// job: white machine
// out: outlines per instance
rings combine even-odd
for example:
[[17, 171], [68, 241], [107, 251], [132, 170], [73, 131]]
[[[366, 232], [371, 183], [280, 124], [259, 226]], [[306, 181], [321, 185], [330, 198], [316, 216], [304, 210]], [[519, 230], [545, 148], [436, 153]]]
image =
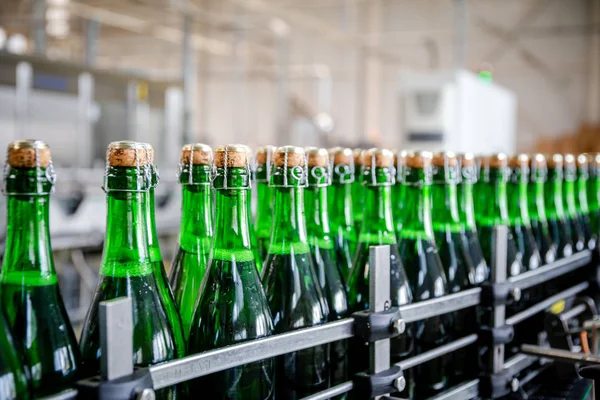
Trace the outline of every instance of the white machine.
[[403, 131], [401, 148], [437, 151], [473, 152], [479, 154], [485, 154], [497, 152], [505, 152], [511, 154], [516, 151], [515, 144], [517, 103], [515, 95], [510, 91], [494, 83], [483, 80], [473, 73], [462, 70], [457, 71], [406, 74], [401, 77], [400, 91], [402, 112], [401, 126]]

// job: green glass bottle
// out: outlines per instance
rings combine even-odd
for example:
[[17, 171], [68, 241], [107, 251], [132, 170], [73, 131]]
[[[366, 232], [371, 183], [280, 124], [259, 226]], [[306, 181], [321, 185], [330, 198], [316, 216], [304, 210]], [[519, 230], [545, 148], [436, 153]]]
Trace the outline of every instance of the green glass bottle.
[[[509, 170], [507, 162], [507, 156], [502, 153], [480, 158], [480, 178], [475, 187], [475, 208], [478, 231], [483, 253], [488, 265], [492, 263], [493, 231], [494, 227], [500, 225], [510, 226], [510, 221], [508, 216], [507, 183], [509, 176]], [[507, 241], [507, 270], [509, 276], [515, 276], [526, 271], [521, 262], [522, 256], [518, 250], [512, 234], [509, 230]]]
[[[274, 155], [271, 170], [270, 184], [275, 190], [275, 214], [268, 254], [262, 274], [263, 283], [273, 317], [276, 334], [326, 323], [329, 317], [329, 308], [320, 286], [312, 261], [307, 235], [304, 208], [304, 190], [307, 178], [305, 153], [302, 148], [291, 146], [278, 147]], [[329, 381], [329, 345], [323, 345], [283, 355], [278, 358], [277, 397], [287, 399], [298, 399], [327, 388]]]
[[527, 186], [528, 196], [528, 209], [533, 233], [538, 249], [541, 253], [544, 263], [551, 263], [555, 261], [557, 257], [557, 246], [553, 241], [550, 232], [549, 224], [547, 219], [544, 192], [548, 174], [545, 155], [541, 154], [535, 154], [530, 159], [530, 179]]
[[22, 363], [23, 356], [17, 351], [17, 347], [4, 316], [4, 312], [0, 312], [0, 399], [11, 400], [27, 400], [31, 398], [29, 390], [28, 383]]
[[[414, 302], [427, 300], [448, 294], [446, 276], [436, 245], [432, 222], [432, 154], [428, 152], [413, 153], [409, 151], [405, 157], [400, 156], [397, 164], [403, 168], [401, 178], [405, 189], [403, 225], [398, 241], [399, 255], [408, 275], [411, 285]], [[414, 398], [428, 398], [444, 389], [448, 382], [447, 355], [417, 366], [414, 372]], [[450, 332], [447, 325], [448, 320], [447, 316], [437, 316], [417, 323], [414, 327], [416, 349], [419, 354], [444, 344], [448, 341]], [[455, 258], [453, 268], [454, 273], [460, 275], [463, 271], [457, 271], [458, 266]], [[451, 243], [451, 247], [446, 253], [453, 253], [456, 248]], [[443, 231], [442, 236], [446, 236], [445, 226], [437, 226]], [[457, 246], [462, 246], [459, 235]], [[444, 240], [444, 246], [449, 245]], [[442, 182], [442, 196], [444, 191]], [[466, 252], [461, 248], [460, 252]]]
[[583, 231], [585, 247], [591, 250], [595, 249], [598, 237], [597, 236], [597, 232], [592, 231], [591, 215], [587, 197], [588, 189], [588, 182], [590, 178], [590, 167], [592, 158], [589, 154], [585, 153], [583, 154], [579, 154], [576, 159], [577, 165], [577, 177], [575, 191], [576, 208], [579, 224]]
[[528, 186], [530, 173], [529, 166], [529, 156], [525, 154], [519, 154], [509, 158], [510, 178], [507, 186], [508, 208], [508, 212], [510, 224], [510, 228], [513, 235], [518, 249], [522, 256], [522, 262], [524, 267], [528, 270], [533, 270], [542, 265], [543, 261], [533, 234], [529, 213], [528, 204]]
[[[384, 245], [390, 245], [390, 268], [391, 272], [390, 289], [392, 306], [400, 306], [412, 303], [413, 298], [408, 279], [399, 254], [392, 213], [392, 206], [391, 191], [395, 181], [395, 169], [393, 165], [393, 153], [388, 150], [374, 148], [363, 152], [363, 177], [362, 181], [366, 191], [364, 219], [370, 223], [362, 225], [358, 245], [348, 283], [348, 295], [351, 312], [369, 310], [369, 246]], [[413, 347], [412, 328], [408, 327], [405, 333], [392, 341], [392, 358], [396, 361], [405, 357], [412, 353]], [[368, 365], [368, 348], [363, 345], [353, 347], [351, 354], [351, 368]]]
[[201, 283], [207, 267], [213, 234], [213, 192], [211, 188], [210, 173], [212, 165], [212, 149], [204, 143], [187, 144], [182, 148], [179, 170], [179, 179], [182, 189], [182, 212], [179, 245], [169, 275], [169, 279], [180, 314], [185, 337], [188, 337]]
[[[331, 182], [332, 173], [327, 150], [313, 147], [305, 149], [307, 155], [308, 169], [308, 186], [305, 192], [305, 208], [307, 224], [307, 231], [313, 262], [321, 288], [329, 307], [329, 321], [336, 321], [349, 316], [349, 309], [344, 280], [341, 273], [341, 266], [336, 255], [335, 240], [329, 225], [329, 216], [327, 200], [327, 195]], [[343, 383], [348, 379], [347, 366], [347, 340], [330, 343], [330, 360], [331, 386]], [[337, 398], [345, 398], [344, 395]]]
[[563, 156], [560, 154], [555, 154], [546, 158], [548, 170], [548, 182], [544, 186], [544, 193], [546, 210], [546, 214], [553, 242], [557, 248], [557, 253], [558, 257], [567, 257], [573, 254], [574, 248], [571, 233], [571, 227], [566, 218], [565, 207], [563, 201]]
[[589, 153], [590, 159], [590, 165], [589, 170], [590, 174], [587, 187], [587, 199], [590, 216], [590, 223], [592, 232], [598, 237], [600, 238], [600, 153]]
[[[217, 216], [215, 223], [215, 233], [209, 265], [194, 315], [188, 346], [188, 353], [193, 354], [269, 336], [274, 333], [274, 326], [266, 296], [260, 281], [251, 244], [248, 217], [248, 203], [246, 198], [250, 195], [251, 177], [249, 158], [245, 146], [227, 145], [215, 149], [213, 181], [215, 191]], [[227, 400], [260, 400], [275, 399], [275, 359], [266, 359], [214, 374], [194, 381], [189, 391], [203, 394], [204, 398]]]
[[563, 185], [563, 189], [562, 193], [566, 219], [571, 228], [571, 238], [574, 245], [575, 251], [580, 251], [586, 248], [584, 230], [580, 223], [578, 216], [576, 200], [576, 196], [577, 166], [575, 156], [571, 154], [565, 154], [563, 158], [564, 160]]
[[154, 163], [154, 150], [150, 144], [144, 143], [141, 150], [148, 154], [151, 163], [150, 164], [149, 172], [151, 181], [150, 189], [143, 195], [143, 204], [146, 215], [144, 219], [146, 225], [148, 245], [151, 260], [158, 289], [164, 302], [165, 309], [173, 325], [174, 335], [176, 339], [180, 357], [185, 356], [185, 336], [181, 318], [172, 289], [169, 283], [161, 252], [156, 225], [155, 212], [155, 189], [160, 181], [158, 168]]
[[[261, 255], [256, 234], [252, 210], [252, 196], [248, 195], [250, 196], [246, 196], [248, 217], [249, 229], [249, 235], [252, 245], [252, 250], [254, 254], [255, 258], [256, 265], [259, 272], [262, 270], [264, 260]], [[251, 160], [251, 165], [255, 165], [252, 159], [252, 149], [246, 145], [238, 144], [238, 146], [245, 148], [248, 155], [248, 159]], [[255, 171], [251, 169], [252, 180], [255, 180]]]
[[363, 150], [357, 148], [353, 150], [354, 162], [354, 170], [355, 178], [352, 184], [353, 217], [356, 231], [360, 233], [363, 218], [363, 214], [365, 203], [365, 189], [362, 183], [362, 156]]
[[[256, 155], [255, 177], [256, 185], [256, 196], [257, 202], [256, 213], [255, 234], [261, 261], [266, 259], [270, 238], [274, 207], [273, 208], [274, 198], [273, 188], [269, 187], [269, 173], [272, 155], [275, 149], [274, 146], [267, 145], [257, 150]], [[259, 271], [263, 266], [258, 264]]]
[[333, 167], [332, 172], [332, 183], [328, 192], [328, 207], [331, 229], [334, 237], [337, 259], [344, 282], [346, 282], [352, 266], [352, 261], [356, 250], [358, 238], [354, 222], [352, 189], [355, 179], [354, 163], [352, 150], [347, 148], [337, 148], [331, 154], [332, 163]]
[[52, 254], [49, 227], [49, 201], [55, 179], [49, 148], [45, 142], [34, 140], [18, 140], [8, 145], [4, 184], [4, 192], [7, 197], [7, 226], [4, 259], [0, 277], [0, 293], [8, 324], [31, 377], [32, 393], [35, 397], [53, 394], [71, 386], [80, 376], [80, 355], [76, 339], [59, 288]]
[[[159, 289], [160, 277], [152, 258], [148, 236], [152, 234], [148, 229], [148, 195], [153, 184], [153, 167], [150, 146], [144, 143], [123, 141], [111, 143], [107, 150], [107, 168], [105, 176], [104, 188], [107, 194], [107, 226], [100, 272], [100, 278], [84, 324], [80, 342], [83, 376], [91, 376], [99, 373], [101, 357], [99, 315], [99, 302], [125, 296], [132, 299], [133, 345], [132, 358], [135, 366], [144, 367], [179, 358], [185, 351], [180, 319], [174, 320], [167, 310], [168, 295]], [[176, 399], [178, 390], [173, 387], [157, 390], [157, 399]]]
[[478, 236], [475, 215], [473, 194], [474, 186], [477, 181], [478, 174], [474, 155], [470, 153], [459, 154], [460, 177], [458, 187], [459, 218], [464, 228], [464, 236], [469, 253], [475, 272], [475, 284], [479, 285], [487, 280], [490, 272], [482, 251]]
[[402, 218], [404, 214], [405, 196], [406, 196], [405, 191], [403, 175], [405, 174], [403, 163], [404, 163], [409, 152], [405, 150], [394, 152], [394, 165], [396, 169], [396, 181], [392, 189], [392, 202], [394, 221], [396, 235], [399, 239], [402, 229]]

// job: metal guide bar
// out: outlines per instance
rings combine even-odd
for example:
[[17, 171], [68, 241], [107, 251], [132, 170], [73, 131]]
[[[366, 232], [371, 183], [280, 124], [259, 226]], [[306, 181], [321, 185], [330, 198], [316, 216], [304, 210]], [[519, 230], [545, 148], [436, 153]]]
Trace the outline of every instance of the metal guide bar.
[[77, 390], [73, 389], [68, 389], [66, 390], [61, 392], [53, 395], [39, 398], [39, 400], [72, 400], [77, 398], [77, 394], [78, 394]]
[[476, 380], [469, 381], [435, 396], [428, 399], [429, 400], [468, 400], [479, 397], [479, 379], [474, 379]]
[[543, 358], [547, 358], [556, 361], [563, 362], [576, 363], [586, 365], [600, 365], [600, 357], [592, 356], [582, 353], [577, 353], [567, 350], [547, 348], [539, 346], [525, 344], [521, 346], [521, 351], [525, 354]]
[[585, 304], [580, 304], [560, 314], [560, 318], [565, 321], [567, 321], [573, 318], [574, 318], [588, 310], [588, 306]]
[[473, 288], [453, 294], [432, 299], [400, 307], [400, 311], [402, 318], [406, 323], [418, 321], [444, 314], [475, 306], [480, 303], [481, 288]]
[[507, 279], [515, 286], [524, 289], [540, 284], [552, 279], [556, 278], [589, 264], [592, 259], [592, 253], [589, 249], [579, 252], [567, 258], [561, 259], [552, 263], [531, 271], [526, 272], [517, 276]]
[[399, 366], [404, 370], [409, 369], [441, 356], [455, 351], [471, 344], [477, 342], [478, 336], [477, 334], [472, 334], [438, 347], [434, 349], [420, 354], [406, 359], [395, 364], [395, 365]]
[[538, 357], [531, 356], [523, 354], [517, 354], [506, 361], [504, 365], [503, 369], [506, 370], [508, 375], [512, 376], [516, 375], [533, 364], [538, 361]]
[[[390, 294], [390, 245], [386, 246], [371, 246], [369, 250], [370, 264], [371, 266], [369, 274], [369, 297], [370, 311], [373, 313], [382, 312], [391, 307]], [[369, 344], [370, 358], [369, 372], [374, 375], [390, 369], [390, 352], [391, 348], [389, 339], [384, 339]]]
[[149, 367], [154, 384], [154, 389], [159, 389], [210, 374], [264, 359], [348, 338], [353, 337], [353, 319], [349, 318], [319, 326], [299, 330], [222, 348]]
[[521, 322], [550, 307], [556, 302], [575, 295], [587, 289], [589, 286], [589, 282], [583, 282], [548, 298], [510, 317], [506, 319], [506, 325], [514, 325]]
[[335, 396], [343, 394], [352, 390], [353, 388], [353, 383], [350, 381], [348, 381], [328, 389], [312, 395], [307, 397], [302, 398], [301, 400], [326, 400], [334, 397]]

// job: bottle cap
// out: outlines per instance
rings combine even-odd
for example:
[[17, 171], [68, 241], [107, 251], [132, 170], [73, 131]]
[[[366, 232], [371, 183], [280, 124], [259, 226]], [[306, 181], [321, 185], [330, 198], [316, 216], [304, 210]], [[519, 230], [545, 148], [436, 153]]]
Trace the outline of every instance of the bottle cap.
[[399, 158], [399, 164], [405, 159], [405, 165], [410, 168], [421, 169], [427, 168], [432, 166], [434, 157], [432, 152], [426, 151], [404, 151]]
[[476, 183], [478, 174], [477, 171], [476, 157], [473, 153], [467, 152], [458, 155], [458, 162], [460, 170], [460, 183], [472, 184]]
[[139, 167], [153, 164], [154, 154], [152, 146], [147, 143], [125, 140], [121, 141], [111, 142], [108, 146], [106, 152], [107, 166], [116, 167]]
[[365, 150], [358, 148], [354, 148], [353, 151], [354, 162], [355, 166], [358, 166], [363, 165], [363, 161], [362, 154], [364, 151]]
[[546, 156], [540, 153], [537, 153], [530, 156], [530, 166], [532, 169], [535, 168], [545, 168], [546, 166]]
[[493, 155], [485, 156], [479, 156], [480, 162], [482, 167], [493, 168], [504, 168], [508, 166], [508, 156], [504, 153], [498, 153]]
[[330, 150], [331, 157], [334, 165], [345, 165], [354, 166], [354, 156], [353, 151], [349, 148], [336, 147]]
[[251, 157], [250, 150], [247, 146], [239, 144], [228, 144], [216, 148], [214, 152], [214, 166], [217, 168], [241, 168], [249, 166]]
[[[458, 169], [459, 164], [457, 155], [453, 152], [448, 151], [444, 152], [438, 152], [433, 154], [432, 159], [433, 171], [432, 169], [433, 181], [436, 183], [458, 183], [460, 177]], [[441, 174], [443, 171], [443, 177]]]
[[467, 152], [468, 153], [463, 153], [458, 156], [459, 160], [460, 163], [462, 167], [471, 167], [475, 165], [475, 156], [473, 153]]
[[434, 166], [447, 168], [450, 167], [454, 167], [458, 165], [458, 160], [457, 155], [453, 152], [448, 151], [446, 152], [437, 152], [433, 154], [432, 163]]
[[529, 166], [531, 171], [531, 181], [538, 182], [545, 182], [547, 178], [548, 173], [547, 168], [546, 156], [540, 153], [537, 153], [530, 156]]
[[256, 152], [256, 164], [261, 165], [266, 165], [270, 164], [270, 161], [276, 148], [275, 147], [275, 146], [270, 145], [266, 145], [264, 146], [259, 148]]
[[562, 155], [557, 153], [558, 154], [553, 154], [546, 157], [547, 164], [548, 168], [562, 168], [563, 166], [563, 161], [564, 159]]
[[47, 144], [41, 140], [29, 139], [10, 142], [7, 149], [7, 164], [12, 167], [21, 168], [32, 168], [39, 167], [46, 168], [51, 162], [51, 153]]
[[583, 153], [578, 155], [576, 159], [578, 169], [579, 168], [588, 168], [591, 163], [592, 163], [593, 159], [592, 155], [588, 153]]
[[276, 149], [274, 156], [274, 162], [275, 166], [280, 167], [306, 167], [305, 152], [302, 147], [290, 146], [283, 146]]
[[565, 168], [572, 168], [576, 166], [576, 159], [574, 155], [572, 154], [564, 154], [563, 159]]
[[564, 158], [564, 179], [567, 181], [573, 181], [577, 179], [577, 168], [576, 157], [572, 154], [565, 154], [563, 160]]
[[206, 144], [198, 143], [184, 145], [181, 152], [181, 163], [189, 165], [211, 165], [213, 156], [212, 148]]
[[329, 155], [327, 150], [323, 148], [311, 147], [307, 147], [305, 150], [308, 162], [308, 185], [318, 187], [327, 186], [331, 184], [331, 165], [329, 161]]
[[367, 150], [362, 153], [362, 165], [366, 166], [383, 168], [393, 166], [394, 154], [390, 150], [381, 148], [372, 148]]
[[529, 168], [529, 164], [530, 162], [529, 157], [528, 155], [524, 153], [519, 153], [521, 154], [514, 155], [510, 157], [509, 156], [508, 165], [512, 168]]

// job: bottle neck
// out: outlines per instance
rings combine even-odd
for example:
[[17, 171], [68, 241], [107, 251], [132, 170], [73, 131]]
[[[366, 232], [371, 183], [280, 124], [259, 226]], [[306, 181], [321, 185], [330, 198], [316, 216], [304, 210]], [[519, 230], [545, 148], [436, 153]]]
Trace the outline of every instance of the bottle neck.
[[365, 209], [363, 217], [363, 221], [368, 221], [368, 223], [363, 223], [360, 235], [359, 241], [374, 245], [396, 244], [396, 240], [392, 215], [391, 192], [391, 186], [387, 185], [374, 186], [369, 184], [365, 188]]
[[508, 183], [507, 188], [507, 195], [511, 200], [508, 204], [508, 209], [509, 219], [512, 226], [517, 225], [530, 225], [530, 220], [527, 201], [527, 181], [523, 180], [519, 180], [517, 181]]
[[576, 201], [575, 190], [576, 182], [573, 180], [565, 180], [563, 184], [564, 188], [563, 194], [564, 194], [563, 200], [564, 199], [565, 210], [568, 216], [572, 218], [576, 217], [577, 213]]
[[333, 183], [328, 189], [333, 200], [330, 207], [330, 219], [332, 226], [337, 227], [341, 226], [344, 227], [353, 227], [354, 225], [352, 197], [352, 183]]
[[507, 200], [507, 184], [504, 179], [498, 178], [486, 182], [481, 179], [477, 184], [478, 210], [477, 215], [478, 223], [483, 226], [508, 225], [509, 221], [508, 217]]
[[256, 229], [261, 233], [260, 237], [265, 237], [269, 235], [271, 226], [272, 218], [274, 197], [273, 190], [266, 181], [257, 181], [256, 184], [257, 192], [257, 196], [256, 225]]
[[405, 184], [404, 194], [405, 196], [402, 219], [403, 223], [402, 229], [399, 233], [400, 238], [413, 239], [422, 239], [433, 240], [434, 236], [433, 231], [431, 213], [431, 185], [427, 185]]
[[148, 190], [131, 192], [119, 191], [108, 191], [107, 196], [107, 224], [100, 275], [117, 278], [144, 276], [151, 275], [153, 271], [151, 261], [149, 245], [148, 214]]
[[157, 233], [155, 217], [155, 192], [154, 187], [151, 187], [145, 194], [143, 198], [145, 211], [146, 215], [145, 216], [146, 227], [148, 234], [148, 243], [150, 251], [151, 262], [162, 262], [162, 257]]
[[467, 229], [474, 231], [476, 230], [476, 226], [474, 206], [473, 193], [473, 183], [467, 183], [463, 181], [463, 182], [459, 184], [459, 199], [460, 203], [459, 208], [459, 216], [461, 221]]
[[589, 206], [587, 197], [588, 189], [588, 177], [579, 177], [576, 183], [577, 206], [578, 212], [585, 214], [589, 214]]
[[600, 193], [600, 177], [593, 176], [588, 182], [587, 189], [587, 198], [589, 210], [593, 212], [600, 210], [600, 203], [599, 199]]
[[238, 188], [234, 189], [216, 189], [216, 202], [217, 214], [215, 228], [214, 242], [211, 253], [211, 259], [241, 262], [254, 262], [254, 256], [251, 245], [249, 229], [248, 211], [248, 204], [249, 188]]
[[435, 210], [435, 221], [433, 222], [434, 230], [439, 231], [444, 231], [448, 229], [454, 232], [460, 232], [462, 227], [460, 221], [458, 209], [457, 188], [456, 183], [450, 182], [435, 182], [432, 186], [432, 192], [433, 206]]
[[544, 188], [546, 184], [544, 181], [530, 181], [527, 186], [528, 186], [528, 207], [530, 219], [532, 220], [545, 222], [547, 220], [546, 215], [544, 193]]
[[321, 187], [309, 186], [305, 191], [305, 211], [307, 223], [307, 233], [309, 237], [309, 241], [311, 245], [323, 248], [333, 248], [333, 243], [331, 239], [331, 232], [329, 224], [328, 208], [327, 203], [327, 193], [328, 187]]
[[212, 191], [209, 185], [182, 185], [182, 210], [180, 240], [180, 245], [188, 252], [197, 254], [203, 249], [210, 249], [210, 243], [206, 243], [202, 244], [202, 242], [210, 242], [213, 235], [212, 204], [213, 200]]
[[269, 249], [269, 253], [284, 254], [295, 253], [299, 254], [309, 252], [306, 228], [306, 223], [304, 207], [304, 187], [293, 186], [295, 187], [275, 187], [275, 208], [274, 221]]
[[545, 194], [546, 214], [549, 219], [565, 219], [565, 214], [562, 191], [563, 191], [563, 183], [562, 176], [558, 176], [557, 174], [551, 173], [549, 180], [545, 186]]
[[49, 195], [27, 195], [9, 194], [7, 201], [7, 227], [4, 258], [2, 272], [2, 283], [10, 283], [11, 278], [18, 279], [15, 283], [22, 284], [21, 277], [25, 272], [28, 276], [27, 281], [32, 283], [39, 279], [39, 285], [57, 283], [52, 254], [49, 230]]

